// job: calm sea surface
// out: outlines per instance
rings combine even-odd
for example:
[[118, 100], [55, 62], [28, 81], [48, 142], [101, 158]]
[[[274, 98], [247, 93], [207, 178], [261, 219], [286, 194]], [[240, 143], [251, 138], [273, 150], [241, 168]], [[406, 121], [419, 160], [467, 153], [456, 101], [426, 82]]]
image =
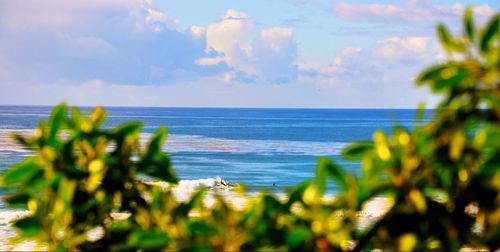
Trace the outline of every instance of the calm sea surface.
[[[316, 161], [319, 156], [329, 156], [349, 170], [357, 173], [359, 164], [342, 160], [339, 156], [340, 150], [352, 141], [371, 138], [372, 132], [377, 129], [391, 130], [392, 126], [396, 124], [411, 128], [414, 123], [415, 110], [397, 109], [295, 109], [169, 108], [107, 107], [108, 119], [106, 127], [111, 127], [128, 120], [142, 121], [144, 125], [144, 138], [161, 126], [168, 126], [169, 136], [165, 148], [170, 154], [179, 177], [185, 180], [220, 177], [232, 183], [243, 183], [252, 188], [267, 187], [275, 184], [279, 187], [287, 187], [313, 176]], [[0, 172], [10, 165], [21, 160], [30, 153], [13, 145], [7, 137], [9, 131], [28, 131], [35, 128], [39, 120], [47, 118], [50, 112], [51, 107], [29, 106], [0, 106]], [[432, 113], [427, 111], [427, 118]]]

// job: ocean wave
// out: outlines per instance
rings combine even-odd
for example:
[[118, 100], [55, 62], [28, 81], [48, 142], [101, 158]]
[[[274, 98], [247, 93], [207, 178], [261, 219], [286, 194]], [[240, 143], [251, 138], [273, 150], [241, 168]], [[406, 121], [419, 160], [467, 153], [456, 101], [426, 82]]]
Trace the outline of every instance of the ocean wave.
[[[324, 142], [302, 141], [280, 140], [252, 140], [230, 139], [213, 137], [209, 137], [198, 135], [169, 134], [167, 142], [163, 147], [163, 150], [171, 153], [188, 152], [227, 153], [236, 153], [240, 154], [251, 153], [262, 155], [273, 155], [277, 154], [296, 155], [310, 155], [314, 156], [329, 155], [336, 155], [348, 144], [340, 142]], [[33, 135], [34, 129], [0, 129], [0, 152], [18, 152], [25, 153], [29, 152], [11, 138], [9, 134], [14, 133], [24, 135]], [[140, 139], [141, 143], [145, 144], [151, 135], [151, 133], [142, 133]]]
[[170, 135], [163, 149], [168, 152], [174, 153], [179, 152], [217, 152], [240, 153], [252, 153], [264, 155], [284, 154], [289, 155], [311, 155], [315, 156], [328, 155], [336, 155], [348, 144], [339, 142], [322, 142], [302, 141], [280, 140], [259, 140], [247, 139], [243, 140], [237, 139], [230, 139], [211, 137], [196, 135], [189, 135], [174, 134]]
[[24, 135], [26, 136], [31, 135], [34, 133], [34, 129], [15, 129], [9, 128], [11, 129], [0, 129], [0, 153], [3, 152], [7, 152], [24, 153], [26, 154], [31, 152], [32, 151], [26, 149], [21, 145], [14, 140], [11, 135], [12, 133]]
[[214, 178], [210, 178], [190, 180], [181, 180], [176, 184], [172, 184], [167, 182], [159, 181], [147, 181], [146, 183], [153, 185], [158, 186], [164, 189], [172, 189], [180, 192], [185, 194], [189, 194], [200, 188], [205, 188], [210, 190], [221, 191], [231, 190], [235, 186], [220, 177], [216, 177]]
[[226, 195], [230, 195], [233, 188], [239, 185], [232, 184], [225, 180], [220, 177], [214, 177], [216, 178], [211, 178], [188, 180], [181, 180], [176, 184], [172, 184], [167, 182], [159, 181], [149, 181], [145, 183], [157, 186], [165, 190], [171, 189], [176, 199], [181, 202], [187, 201], [194, 192], [199, 189], [202, 188], [208, 189], [209, 194], [206, 203], [211, 204], [213, 193], [216, 193]]

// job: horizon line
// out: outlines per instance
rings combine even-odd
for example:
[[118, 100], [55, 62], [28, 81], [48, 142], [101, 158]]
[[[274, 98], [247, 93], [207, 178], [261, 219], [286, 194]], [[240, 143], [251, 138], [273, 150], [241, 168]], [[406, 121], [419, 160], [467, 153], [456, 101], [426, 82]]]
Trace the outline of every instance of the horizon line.
[[[139, 105], [104, 105], [100, 104], [94, 105], [73, 105], [66, 103], [69, 107], [94, 108], [93, 107], [101, 106], [107, 108], [161, 108], [184, 109], [301, 109], [305, 110], [309, 109], [314, 110], [341, 109], [349, 110], [362, 109], [385, 110], [389, 109], [396, 110], [416, 110], [420, 108], [416, 107], [265, 107], [237, 106], [233, 107], [223, 106], [166, 106], [157, 105], [159, 106]], [[42, 104], [0, 104], [0, 107], [54, 107], [64, 102], [52, 105]], [[436, 108], [423, 108], [426, 110], [431, 110]]]

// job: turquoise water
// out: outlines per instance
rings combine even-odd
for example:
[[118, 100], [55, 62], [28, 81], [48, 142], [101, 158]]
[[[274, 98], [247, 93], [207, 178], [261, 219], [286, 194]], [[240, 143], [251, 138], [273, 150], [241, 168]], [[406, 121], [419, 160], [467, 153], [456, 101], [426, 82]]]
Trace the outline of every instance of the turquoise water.
[[[328, 156], [335, 160], [348, 170], [357, 173], [359, 164], [342, 160], [339, 156], [340, 150], [352, 141], [371, 138], [372, 132], [377, 129], [390, 130], [395, 123], [411, 129], [414, 122], [416, 110], [402, 109], [272, 109], [167, 108], [109, 107], [106, 127], [111, 127], [128, 120], [138, 120], [144, 123], [144, 138], [160, 126], [168, 126], [170, 136], [164, 149], [169, 152], [178, 175], [182, 179], [192, 179], [211, 178], [219, 176], [232, 183], [244, 183], [252, 188], [267, 187], [274, 184], [280, 187], [288, 187], [312, 176], [317, 158], [321, 156]], [[50, 112], [51, 107], [29, 106], [0, 106], [0, 131], [4, 137], [0, 139], [0, 172], [10, 165], [30, 154], [9, 144], [5, 138], [7, 132], [15, 130], [27, 130], [35, 128], [39, 120], [47, 118]]]

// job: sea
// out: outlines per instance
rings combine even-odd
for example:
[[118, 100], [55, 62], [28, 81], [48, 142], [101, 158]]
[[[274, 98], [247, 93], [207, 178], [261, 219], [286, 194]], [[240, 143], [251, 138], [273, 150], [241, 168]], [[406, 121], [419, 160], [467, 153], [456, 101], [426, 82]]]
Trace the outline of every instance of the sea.
[[[108, 118], [104, 127], [110, 128], [129, 120], [140, 121], [144, 124], [142, 138], [147, 139], [158, 127], [168, 127], [168, 138], [163, 150], [169, 153], [177, 175], [186, 184], [209, 180], [213, 181], [219, 177], [231, 184], [245, 184], [250, 191], [270, 190], [275, 191], [284, 191], [301, 181], [314, 177], [314, 171], [319, 157], [329, 157], [349, 172], [359, 174], [359, 163], [345, 160], [340, 156], [341, 150], [354, 141], [370, 139], [375, 130], [380, 129], [390, 132], [395, 125], [411, 128], [415, 125], [416, 109], [346, 109], [230, 108], [158, 108], [136, 107], [107, 107]], [[31, 134], [40, 121], [48, 118], [52, 107], [45, 106], [0, 106], [0, 173], [12, 165], [31, 155], [31, 151], [23, 149], [9, 138], [9, 132]], [[433, 111], [425, 111], [424, 122], [429, 120]], [[333, 185], [328, 188], [334, 193], [337, 188]], [[82, 111], [91, 111], [89, 107], [82, 107]], [[0, 209], [8, 208], [0, 201]], [[0, 196], [6, 192], [0, 189]]]

